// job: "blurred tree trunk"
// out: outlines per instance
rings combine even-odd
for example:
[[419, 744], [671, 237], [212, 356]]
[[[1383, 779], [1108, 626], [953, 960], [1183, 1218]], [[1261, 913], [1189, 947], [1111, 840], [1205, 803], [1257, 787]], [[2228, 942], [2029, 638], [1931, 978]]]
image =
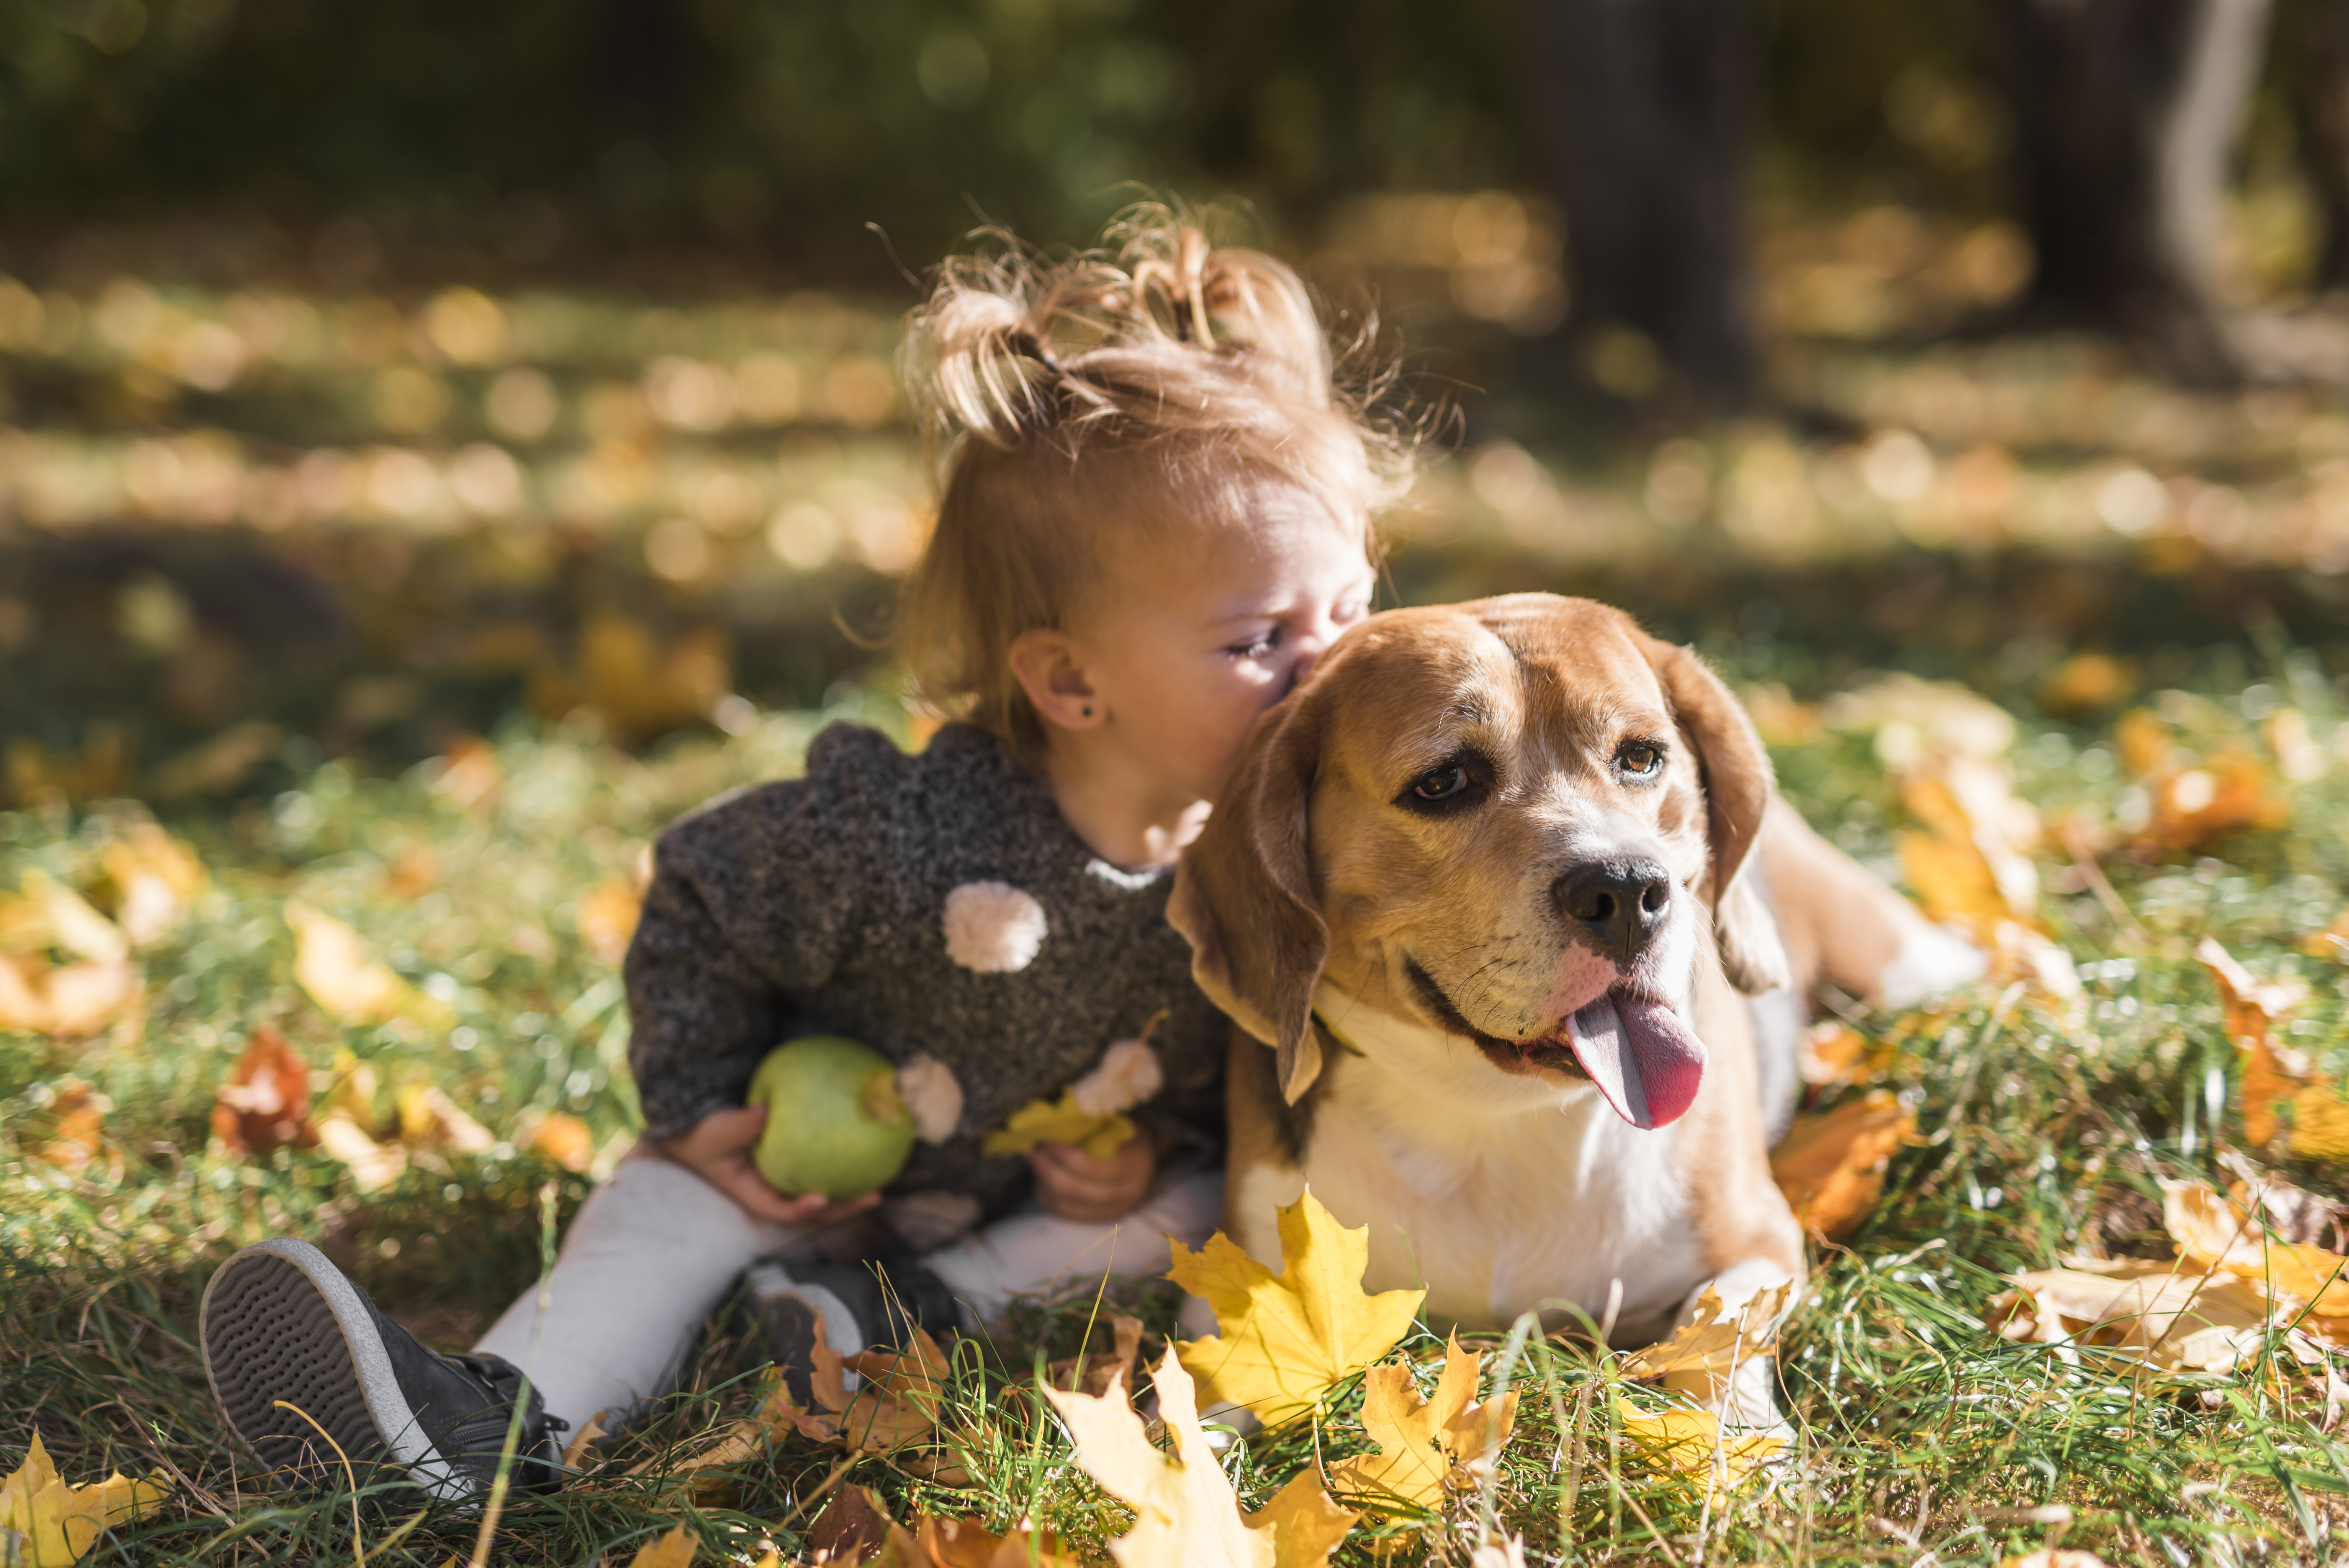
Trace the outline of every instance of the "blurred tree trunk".
[[2036, 251], [2035, 303], [2111, 327], [2145, 346], [2170, 372], [2202, 381], [2229, 379], [2242, 369], [2214, 283], [2223, 226], [2229, 157], [2261, 61], [2270, 0], [1998, 0], [2007, 31], [2010, 96], [2024, 218]]
[[1754, 373], [1742, 183], [1760, 47], [1745, 0], [1519, 0], [1528, 125], [1547, 161], [1566, 218], [1571, 315], [1564, 341], [1580, 341], [1605, 326], [1628, 326], [1644, 335], [1703, 401], [1717, 408], [1740, 406], [1753, 396]]
[[2298, 99], [2302, 148], [2318, 210], [2323, 243], [2313, 284], [2320, 290], [2349, 289], [2349, 6], [2341, 0], [2302, 0], [2292, 7], [2285, 36], [2298, 50], [2302, 77]]

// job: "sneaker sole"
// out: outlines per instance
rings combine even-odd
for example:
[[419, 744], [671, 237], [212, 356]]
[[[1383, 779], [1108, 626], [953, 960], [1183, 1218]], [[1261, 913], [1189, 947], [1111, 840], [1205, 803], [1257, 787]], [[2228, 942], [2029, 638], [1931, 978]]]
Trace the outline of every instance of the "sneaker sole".
[[[208, 1380], [233, 1428], [257, 1458], [274, 1470], [293, 1471], [306, 1484], [328, 1483], [345, 1473], [362, 1483], [377, 1465], [387, 1461], [404, 1468], [409, 1480], [443, 1501], [462, 1500], [474, 1489], [458, 1478], [417, 1423], [364, 1297], [314, 1246], [299, 1240], [272, 1239], [240, 1251], [213, 1273], [202, 1300], [199, 1327]], [[308, 1415], [317, 1425], [280, 1406], [281, 1401]]]

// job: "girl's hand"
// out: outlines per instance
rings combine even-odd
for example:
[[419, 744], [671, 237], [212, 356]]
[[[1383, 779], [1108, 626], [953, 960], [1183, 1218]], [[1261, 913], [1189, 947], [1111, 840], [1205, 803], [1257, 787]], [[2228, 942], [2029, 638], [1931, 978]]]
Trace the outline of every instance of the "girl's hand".
[[1120, 1218], [1136, 1207], [1148, 1193], [1154, 1179], [1157, 1157], [1154, 1140], [1145, 1132], [1131, 1138], [1106, 1159], [1096, 1159], [1078, 1145], [1042, 1144], [1026, 1156], [1034, 1173], [1037, 1200], [1046, 1211], [1064, 1220], [1084, 1222], [1103, 1222]]
[[655, 1147], [671, 1161], [687, 1166], [756, 1218], [792, 1226], [821, 1226], [868, 1210], [880, 1201], [878, 1192], [836, 1202], [818, 1192], [786, 1199], [761, 1177], [750, 1158], [768, 1120], [768, 1107], [761, 1106], [712, 1112], [685, 1133]]

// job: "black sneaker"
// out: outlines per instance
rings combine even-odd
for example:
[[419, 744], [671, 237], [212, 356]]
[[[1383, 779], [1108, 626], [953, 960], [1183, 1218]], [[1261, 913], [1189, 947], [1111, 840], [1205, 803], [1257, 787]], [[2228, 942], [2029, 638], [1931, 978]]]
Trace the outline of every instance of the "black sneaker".
[[[342, 1481], [345, 1457], [363, 1486], [381, 1465], [397, 1466], [414, 1483], [441, 1500], [460, 1501], [491, 1486], [524, 1382], [521, 1370], [494, 1355], [446, 1355], [431, 1351], [384, 1314], [315, 1247], [299, 1240], [272, 1239], [240, 1251], [216, 1271], [204, 1292], [199, 1326], [208, 1378], [231, 1427], [262, 1461], [298, 1488]], [[529, 1390], [510, 1481], [516, 1487], [545, 1490], [561, 1482], [558, 1429], [535, 1389]]]

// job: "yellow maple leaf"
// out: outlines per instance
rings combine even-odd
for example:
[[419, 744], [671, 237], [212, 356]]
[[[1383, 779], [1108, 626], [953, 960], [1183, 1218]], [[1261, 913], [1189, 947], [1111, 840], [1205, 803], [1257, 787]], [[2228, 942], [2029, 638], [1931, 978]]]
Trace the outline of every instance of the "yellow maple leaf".
[[369, 952], [363, 940], [347, 924], [294, 899], [285, 904], [285, 918], [297, 939], [294, 976], [305, 991], [336, 1022], [354, 1026], [386, 1023], [403, 1016], [428, 1026], [447, 1023], [451, 1016], [444, 1004], [419, 993]]
[[1785, 1311], [1794, 1288], [1791, 1282], [1757, 1292], [1734, 1312], [1728, 1310], [1717, 1291], [1710, 1284], [1702, 1292], [1694, 1318], [1668, 1339], [1630, 1354], [1620, 1366], [1622, 1376], [1640, 1380], [1661, 1378], [1671, 1392], [1691, 1394], [1711, 1407], [1725, 1398], [1735, 1368], [1774, 1353], [1775, 1326]]
[[1121, 1568], [1157, 1568], [1178, 1563], [1188, 1568], [1319, 1568], [1359, 1516], [1334, 1504], [1311, 1469], [1301, 1471], [1262, 1511], [1246, 1515], [1199, 1424], [1196, 1387], [1172, 1345], [1153, 1375], [1162, 1420], [1174, 1442], [1171, 1457], [1154, 1449], [1118, 1376], [1103, 1397], [1044, 1388], [1075, 1442], [1076, 1462], [1108, 1492], [1136, 1510], [1135, 1526], [1109, 1547]]
[[1268, 1425], [1309, 1409], [1331, 1385], [1380, 1359], [1409, 1332], [1425, 1291], [1398, 1290], [1368, 1296], [1361, 1287], [1369, 1262], [1369, 1227], [1348, 1231], [1309, 1191], [1278, 1214], [1284, 1267], [1277, 1276], [1219, 1231], [1195, 1254], [1178, 1241], [1172, 1242], [1174, 1262], [1166, 1277], [1209, 1303], [1222, 1334], [1180, 1345], [1210, 1401], [1243, 1406]]
[[2165, 1224], [2189, 1273], [2201, 1273], [2216, 1268], [2250, 1283], [2295, 1317], [2301, 1306], [2320, 1318], [2349, 1317], [2349, 1259], [2314, 1245], [2289, 1242], [2270, 1237], [2262, 1223], [2203, 1181], [2163, 1180]]
[[1046, 1143], [1076, 1145], [1096, 1159], [1106, 1159], [1137, 1134], [1136, 1125], [1123, 1114], [1092, 1114], [1077, 1106], [1073, 1091], [1064, 1091], [1058, 1101], [1034, 1100], [1019, 1108], [985, 1139], [982, 1151], [990, 1156], [1022, 1155]]
[[1346, 1491], [1380, 1493], [1424, 1507], [1440, 1504], [1447, 1481], [1467, 1468], [1497, 1453], [1512, 1431], [1518, 1396], [1513, 1391], [1498, 1401], [1474, 1402], [1483, 1355], [1460, 1350], [1454, 1334], [1450, 1343], [1433, 1398], [1420, 1397], [1408, 1366], [1376, 1366], [1366, 1373], [1362, 1428], [1380, 1446], [1380, 1453], [1348, 1459], [1332, 1470], [1332, 1480]]
[[1677, 1407], [1651, 1414], [1619, 1398], [1617, 1414], [1625, 1438], [1651, 1465], [1699, 1481], [1713, 1472], [1718, 1453], [1721, 1479], [1731, 1488], [1742, 1487], [1786, 1447], [1786, 1438], [1772, 1432], [1739, 1431], [1725, 1438], [1719, 1419], [1709, 1411]]
[[16, 1549], [26, 1568], [66, 1568], [90, 1550], [100, 1532], [115, 1524], [145, 1518], [163, 1503], [169, 1489], [158, 1481], [131, 1480], [117, 1473], [99, 1482], [71, 1486], [58, 1476], [36, 1431], [26, 1460], [15, 1472], [0, 1480], [0, 1546], [10, 1532], [22, 1540]]
[[657, 1538], [639, 1550], [630, 1561], [629, 1568], [689, 1568], [698, 1552], [699, 1543], [686, 1525], [681, 1523], [667, 1532]]

